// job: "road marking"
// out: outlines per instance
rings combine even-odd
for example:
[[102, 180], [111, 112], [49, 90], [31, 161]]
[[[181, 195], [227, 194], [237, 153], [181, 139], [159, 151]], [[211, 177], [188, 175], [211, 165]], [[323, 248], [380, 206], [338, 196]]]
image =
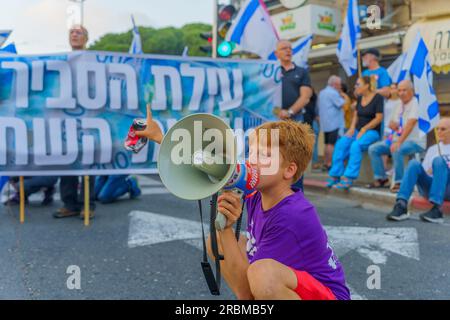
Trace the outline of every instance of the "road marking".
[[[185, 219], [170, 217], [150, 212], [138, 211], [133, 211], [129, 214], [130, 218], [130, 225], [128, 241], [128, 246], [131, 248], [173, 241], [177, 240], [181, 240], [199, 250], [203, 250], [203, 246], [201, 236], [201, 227], [200, 223]], [[352, 299], [357, 300], [366, 300], [366, 298], [357, 293], [353, 288], [349, 287], [351, 292]], [[205, 232], [208, 233], [209, 231], [208, 225], [204, 224]]]
[[167, 216], [150, 212], [138, 211], [133, 211], [129, 213], [130, 221], [128, 241], [128, 246], [131, 248], [150, 245], [178, 240], [182, 240], [197, 239], [201, 237], [201, 226], [199, 222]]
[[364, 257], [368, 258], [375, 264], [386, 264], [387, 258], [392, 252], [414, 260], [420, 260], [417, 229], [413, 228], [377, 228], [359, 227], [337, 226], [325, 226], [331, 244], [338, 256], [342, 256], [351, 251], [355, 250]]
[[[389, 255], [395, 253], [408, 258], [416, 260], [420, 260], [417, 230], [414, 228], [377, 228], [342, 226], [325, 226], [330, 242], [337, 256], [341, 257], [351, 251], [356, 251], [364, 257], [368, 258], [375, 264], [385, 264]], [[177, 240], [190, 240], [185, 242], [199, 249], [202, 249], [201, 236], [201, 226], [198, 222], [185, 219], [172, 217], [155, 213], [140, 211], [131, 211], [130, 218], [129, 246], [132, 247], [149, 245]], [[204, 224], [207, 233], [208, 226]]]

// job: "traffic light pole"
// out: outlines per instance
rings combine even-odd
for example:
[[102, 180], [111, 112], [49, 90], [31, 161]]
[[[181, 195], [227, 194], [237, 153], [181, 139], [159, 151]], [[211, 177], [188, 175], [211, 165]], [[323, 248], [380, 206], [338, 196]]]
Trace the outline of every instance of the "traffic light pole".
[[212, 40], [212, 58], [217, 58], [217, 54], [218, 36], [218, 0], [214, 0], [213, 11], [213, 21]]

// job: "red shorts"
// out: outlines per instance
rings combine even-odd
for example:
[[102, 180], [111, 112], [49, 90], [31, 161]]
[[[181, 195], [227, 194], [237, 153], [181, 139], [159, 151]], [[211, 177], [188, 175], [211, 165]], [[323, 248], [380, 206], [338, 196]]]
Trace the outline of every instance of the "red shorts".
[[336, 298], [332, 291], [308, 273], [304, 271], [299, 271], [291, 268], [296, 275], [297, 279], [297, 288], [294, 290], [299, 296], [302, 300], [336, 300]]

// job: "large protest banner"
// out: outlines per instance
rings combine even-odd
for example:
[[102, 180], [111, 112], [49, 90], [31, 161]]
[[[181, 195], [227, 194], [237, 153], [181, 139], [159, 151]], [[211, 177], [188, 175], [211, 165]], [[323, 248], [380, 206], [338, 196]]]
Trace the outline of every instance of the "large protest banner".
[[238, 135], [264, 121], [273, 119], [272, 109], [280, 103], [281, 71], [277, 64], [267, 61], [233, 60], [146, 55], [136, 55], [89, 51], [78, 51], [74, 53], [42, 55], [0, 55], [0, 175], [62, 175], [155, 173], [158, 147], [151, 143], [138, 154], [131, 153], [122, 146], [134, 118], [145, 118], [147, 101], [153, 96], [152, 107], [154, 117], [165, 132], [180, 118], [192, 113], [204, 112], [211, 113], [226, 119]]

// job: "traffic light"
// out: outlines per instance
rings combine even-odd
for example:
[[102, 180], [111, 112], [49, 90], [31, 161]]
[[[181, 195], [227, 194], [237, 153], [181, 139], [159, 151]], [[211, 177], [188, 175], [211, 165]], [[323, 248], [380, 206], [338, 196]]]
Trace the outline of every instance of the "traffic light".
[[226, 35], [232, 24], [232, 20], [237, 12], [236, 8], [232, 5], [223, 5], [218, 7], [218, 20], [217, 18], [218, 24], [217, 35], [218, 37], [217, 54], [222, 57], [227, 57], [231, 56], [235, 46], [233, 43], [225, 40]]
[[200, 34], [200, 37], [204, 40], [208, 41], [208, 45], [203, 45], [198, 48], [201, 50], [201, 51], [206, 53], [209, 54], [212, 52], [212, 43], [213, 39], [212, 32], [204, 32]]

